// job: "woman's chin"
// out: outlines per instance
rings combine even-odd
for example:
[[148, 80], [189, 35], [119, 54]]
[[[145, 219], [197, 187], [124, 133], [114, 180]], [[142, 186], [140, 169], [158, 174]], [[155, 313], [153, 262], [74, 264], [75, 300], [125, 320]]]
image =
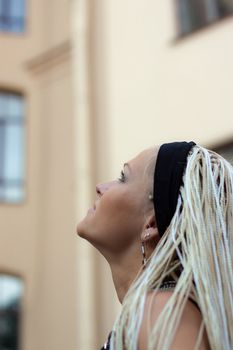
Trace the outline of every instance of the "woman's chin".
[[77, 224], [76, 228], [76, 232], [79, 237], [87, 240], [88, 241], [89, 241], [91, 237], [90, 238], [91, 234], [90, 229], [90, 225], [88, 225], [88, 222], [86, 222], [85, 218]]
[[87, 238], [88, 227], [90, 228], [91, 223], [92, 225], [92, 218], [95, 213], [95, 209], [93, 208], [89, 208], [87, 212], [85, 217], [78, 223], [76, 228], [76, 232], [79, 236], [83, 238]]
[[83, 220], [79, 222], [76, 227], [76, 232], [79, 237], [84, 238], [85, 238], [85, 230]]

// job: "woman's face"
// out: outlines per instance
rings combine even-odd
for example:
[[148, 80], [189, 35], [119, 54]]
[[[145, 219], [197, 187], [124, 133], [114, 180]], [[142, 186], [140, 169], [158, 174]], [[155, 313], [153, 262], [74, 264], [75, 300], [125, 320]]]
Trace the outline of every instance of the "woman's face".
[[87, 214], [83, 220], [77, 226], [77, 232], [79, 236], [86, 239], [102, 252], [122, 253], [131, 247], [134, 242], [139, 242], [141, 233], [145, 224], [145, 209], [151, 204], [148, 197], [151, 190], [148, 178], [145, 174], [145, 170], [154, 154], [155, 149], [147, 149], [125, 164], [121, 173], [120, 178], [106, 183], [101, 183], [96, 186], [96, 200], [94, 206], [88, 210]]

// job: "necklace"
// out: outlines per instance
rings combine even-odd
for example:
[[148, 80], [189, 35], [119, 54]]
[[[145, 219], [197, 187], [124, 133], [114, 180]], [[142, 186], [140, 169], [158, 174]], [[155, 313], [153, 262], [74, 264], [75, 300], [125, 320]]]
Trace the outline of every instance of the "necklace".
[[167, 282], [163, 282], [160, 287], [159, 290], [160, 291], [165, 290], [174, 289], [176, 285], [176, 282], [174, 281], [165, 281]]

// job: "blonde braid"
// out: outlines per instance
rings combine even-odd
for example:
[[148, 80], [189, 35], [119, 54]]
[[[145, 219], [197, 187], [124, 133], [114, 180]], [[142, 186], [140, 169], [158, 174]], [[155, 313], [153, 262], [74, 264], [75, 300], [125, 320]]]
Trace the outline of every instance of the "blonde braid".
[[[175, 213], [171, 222], [148, 261], [148, 265], [145, 270], [140, 269], [135, 279], [131, 285], [123, 301], [122, 309], [114, 324], [110, 345], [111, 350], [137, 350], [139, 333], [142, 320], [147, 293], [153, 289], [153, 297], [154, 297], [165, 277], [170, 276], [177, 282], [174, 292], [169, 299], [154, 325], [150, 328], [150, 311], [147, 319], [148, 343], [148, 350], [156, 349], [169, 350], [172, 343], [181, 317], [188, 298], [192, 298], [199, 305], [203, 319], [195, 346], [195, 350], [199, 349], [205, 327], [212, 350], [233, 350], [233, 167], [223, 158], [214, 152], [199, 146], [195, 146], [188, 158], [186, 170], [183, 179], [184, 184], [181, 188]], [[150, 307], [152, 311], [153, 298]]]

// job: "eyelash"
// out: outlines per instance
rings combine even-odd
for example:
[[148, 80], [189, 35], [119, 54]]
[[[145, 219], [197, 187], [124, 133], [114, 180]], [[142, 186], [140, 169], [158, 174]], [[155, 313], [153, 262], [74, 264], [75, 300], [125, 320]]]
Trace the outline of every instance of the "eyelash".
[[123, 171], [124, 170], [121, 170], [120, 177], [119, 176], [118, 181], [123, 182], [125, 182], [125, 175]]

